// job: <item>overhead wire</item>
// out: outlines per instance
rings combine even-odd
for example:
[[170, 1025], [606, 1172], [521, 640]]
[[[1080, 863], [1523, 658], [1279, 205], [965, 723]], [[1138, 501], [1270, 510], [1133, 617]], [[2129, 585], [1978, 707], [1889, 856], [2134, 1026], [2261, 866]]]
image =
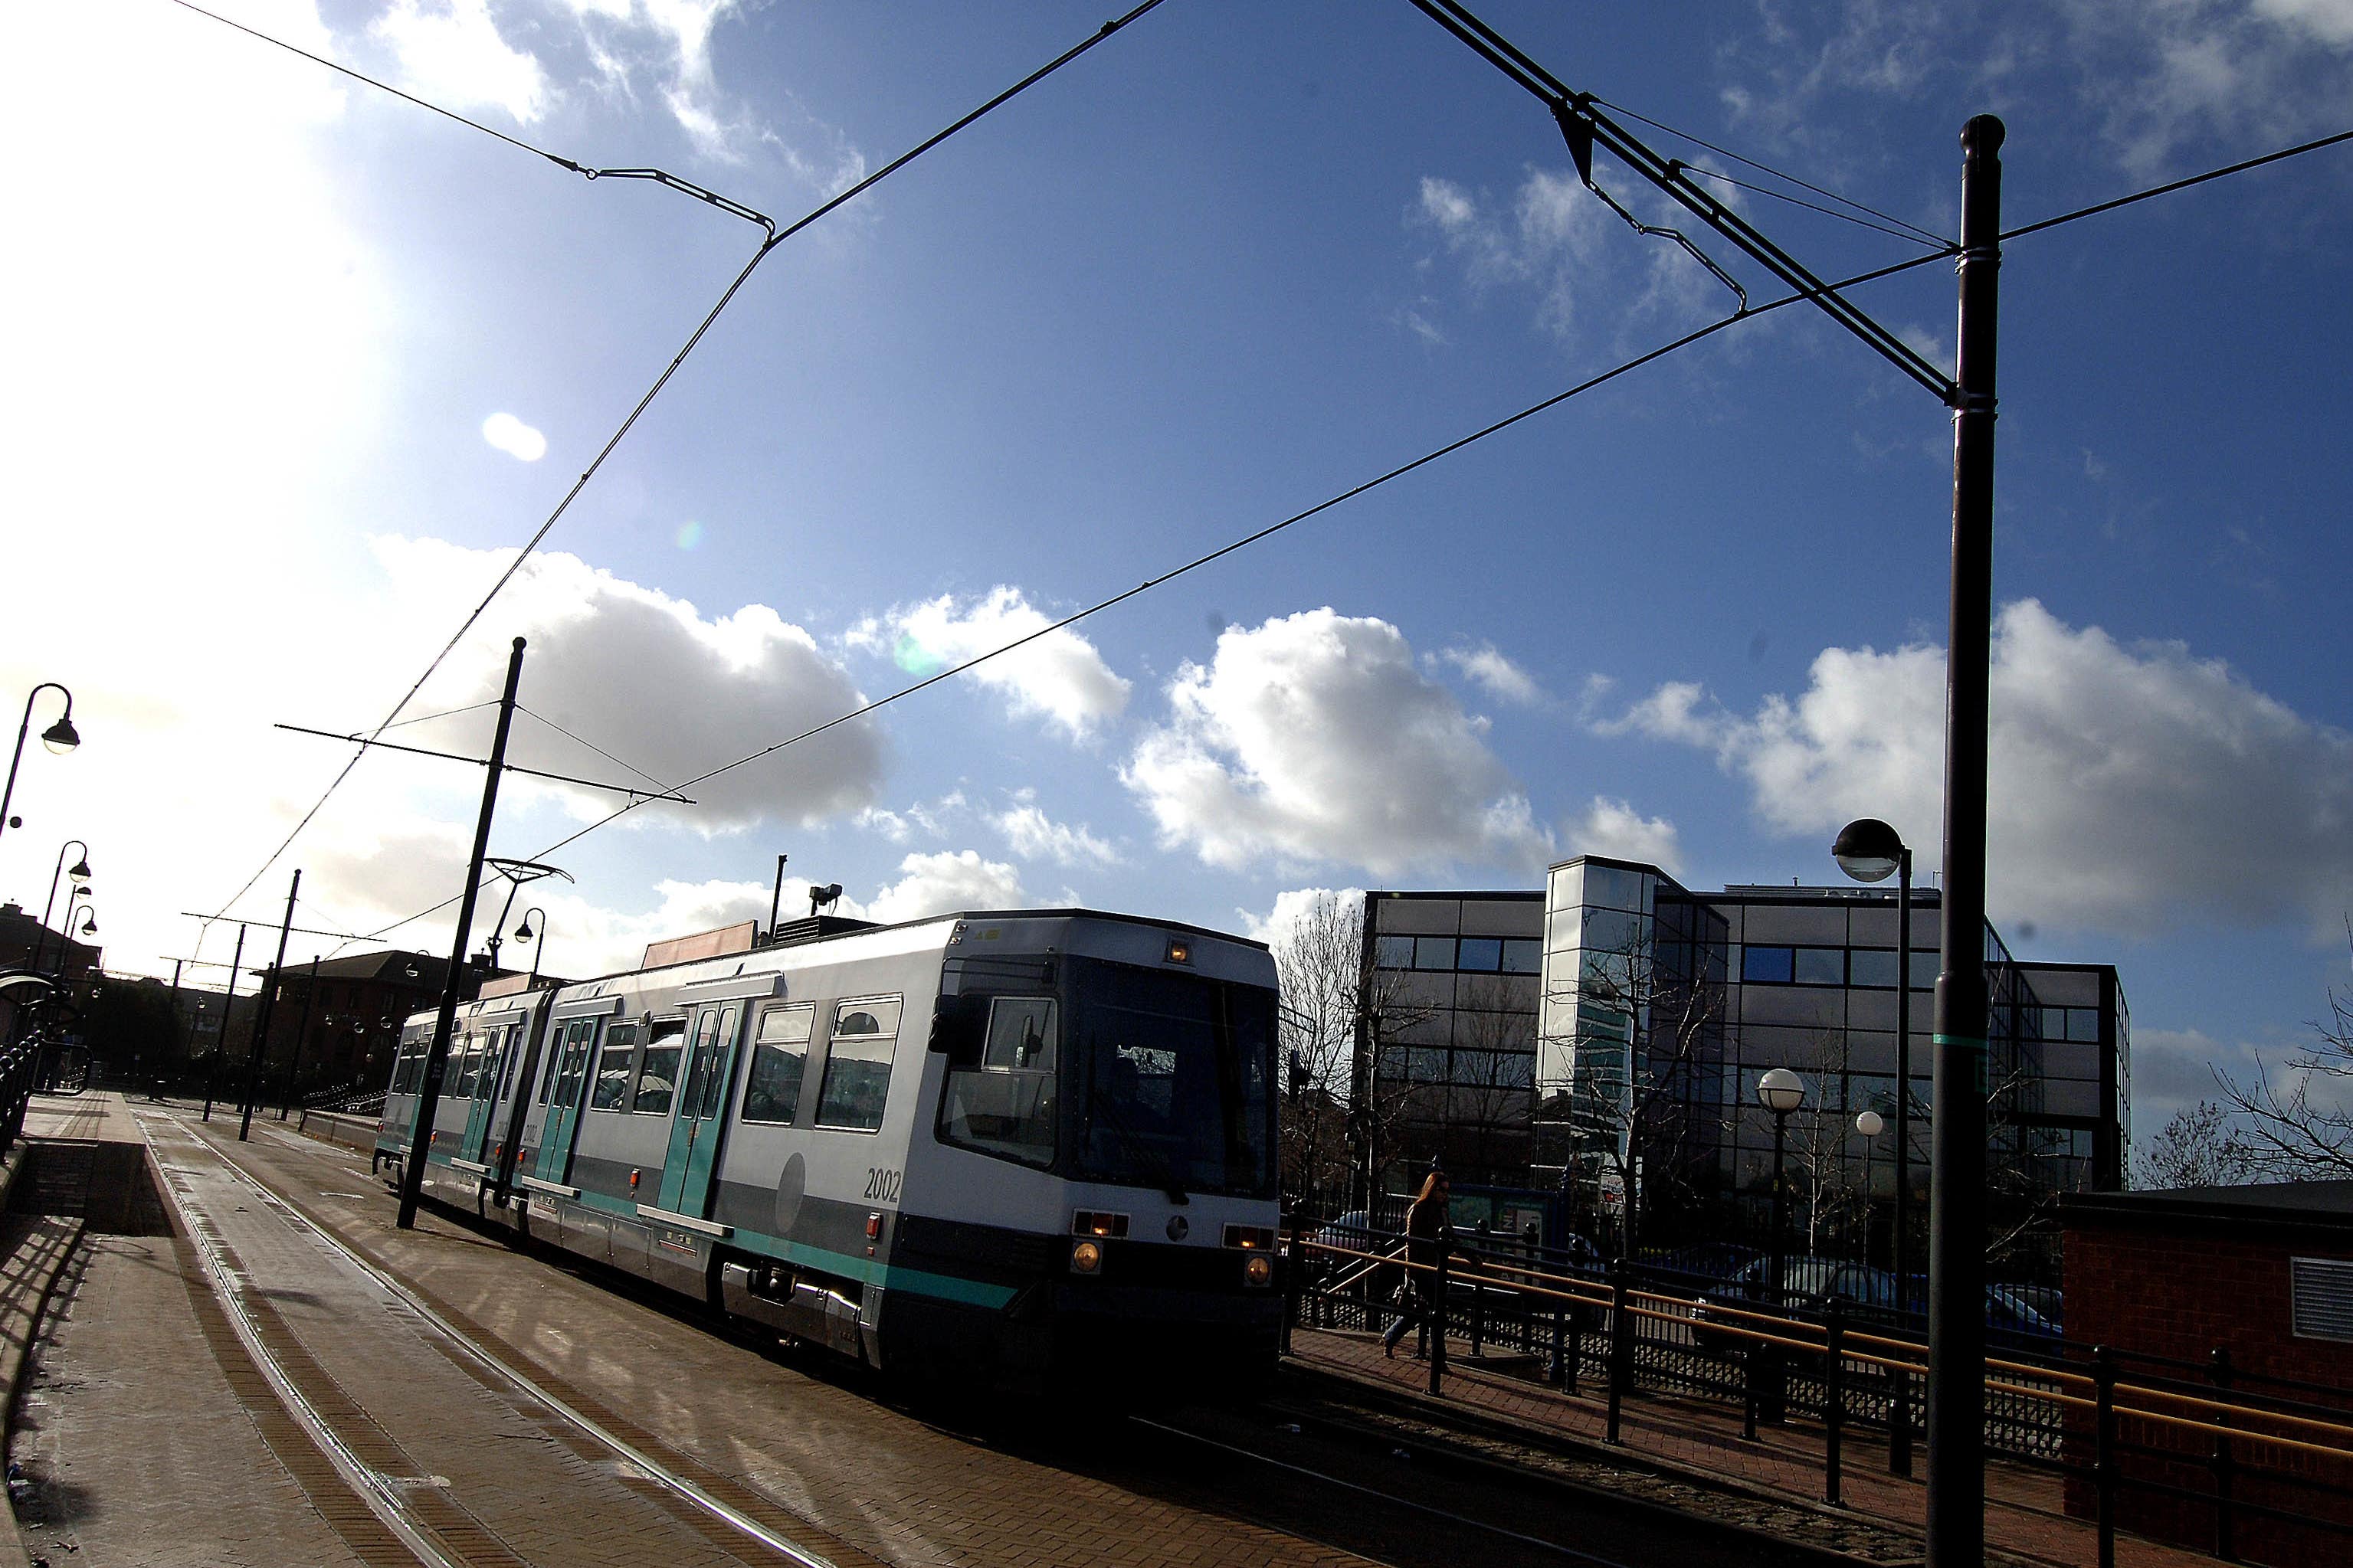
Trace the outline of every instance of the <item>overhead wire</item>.
[[[1902, 227], [1925, 243], [1947, 247], [1954, 242], [1933, 231], [1718, 144], [1597, 95], [1591, 100], [1662, 132], [1805, 189], [1883, 222]], [[1749, 186], [1769, 195], [1780, 194]]]
[[[760, 216], [769, 234], [572, 487], [521, 549], [369, 738], [378, 738], [415, 697], [527, 561], [702, 341], [763, 260], [781, 244], [1051, 75], [1162, 4], [1165, 0], [1144, 0], [1126, 13], [1102, 25], [1096, 32], [782, 229]], [[364, 747], [349, 759], [280, 844], [221, 908], [224, 912], [245, 896], [312, 821], [365, 754]], [[570, 166], [568, 162], [494, 132], [489, 132], [536, 154]], [[356, 76], [344, 68], [322, 60], [334, 68]], [[386, 90], [421, 103], [393, 88]]]
[[1688, 174], [1707, 178], [1915, 244], [1930, 247], [1949, 253], [1955, 248], [1948, 241], [1915, 233], [1836, 209], [1689, 162], [1676, 161], [1675, 166]]
[[588, 741], [559, 723], [517, 702], [516, 710], [578, 744], [591, 751], [661, 789], [668, 790], [656, 776]]
[[[1801, 289], [1711, 322], [1302, 510], [1006, 644], [775, 743], [664, 788], [683, 789], [745, 765], [897, 701], [1071, 626], [1428, 465], [1627, 374], [1727, 329], [1827, 292], [1855, 288], [1947, 258], [1942, 251], [1914, 257], [1827, 283], [1819, 289]], [[2348, 130], [2002, 231], [2000, 241], [2027, 236], [2353, 140]], [[610, 824], [645, 802], [632, 802], [536, 852], [535, 858], [549, 855]], [[459, 893], [360, 938], [374, 941], [459, 901]]]

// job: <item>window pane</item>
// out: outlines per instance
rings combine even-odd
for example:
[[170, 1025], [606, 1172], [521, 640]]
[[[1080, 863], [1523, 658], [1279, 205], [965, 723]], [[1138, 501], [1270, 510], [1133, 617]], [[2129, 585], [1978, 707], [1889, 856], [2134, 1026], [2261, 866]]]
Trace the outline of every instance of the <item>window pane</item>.
[[1057, 1005], [1052, 999], [1001, 997], [992, 1000], [988, 1034], [982, 1065], [1001, 1069], [1053, 1072], [1057, 1052]]
[[1800, 948], [1795, 952], [1795, 981], [1799, 984], [1841, 985], [1844, 984], [1844, 949]]
[[818, 1126], [870, 1131], [880, 1127], [888, 1090], [900, 1005], [898, 999], [839, 1003], [816, 1119]]
[[668, 1114], [674, 1098], [686, 1027], [684, 1019], [657, 1020], [652, 1026], [643, 1052], [631, 1109], [638, 1113]]
[[2098, 1010], [2094, 1008], [2070, 1008], [2066, 1010], [2066, 1038], [2071, 1041], [2097, 1043], [2100, 1036], [2100, 1017]]
[[1750, 945], [1743, 949], [1742, 975], [1744, 982], [1789, 982], [1793, 973], [1793, 950], [1786, 947], [1767, 947]]
[[1589, 906], [1603, 906], [1618, 910], [1638, 911], [1642, 908], [1643, 879], [1633, 872], [1588, 864], [1585, 876], [1585, 901]]
[[1461, 970], [1493, 973], [1501, 969], [1503, 942], [1496, 938], [1466, 937], [1461, 940], [1458, 965]]
[[609, 1027], [598, 1063], [590, 1110], [626, 1110], [628, 1088], [636, 1065], [636, 1047], [640, 1026], [635, 1023], [616, 1023]]
[[1910, 989], [1933, 991], [1941, 969], [1940, 954], [1933, 952], [1914, 952], [1910, 956]]
[[1413, 938], [1407, 936], [1380, 936], [1376, 939], [1376, 963], [1378, 967], [1395, 969], [1409, 969], [1412, 968], [1414, 950]]
[[1030, 1163], [1050, 1163], [1055, 1150], [1054, 1075], [1049, 1073], [966, 1068], [950, 1072], [943, 1097], [940, 1131], [945, 1142]]
[[1849, 957], [1851, 984], [1858, 987], [1895, 988], [1897, 975], [1896, 954], [1891, 950], [1873, 950], [1858, 949], [1851, 951]]
[[813, 1005], [772, 1006], [763, 1013], [744, 1094], [743, 1119], [748, 1122], [789, 1123], [796, 1116], [814, 1011]]
[[1505, 973], [1538, 973], [1541, 969], [1541, 952], [1539, 941], [1532, 939], [1505, 939], [1502, 945], [1502, 969]]
[[1415, 965], [1417, 969], [1436, 971], [1451, 970], [1455, 965], [1455, 939], [1451, 937], [1419, 937], [1415, 940]]

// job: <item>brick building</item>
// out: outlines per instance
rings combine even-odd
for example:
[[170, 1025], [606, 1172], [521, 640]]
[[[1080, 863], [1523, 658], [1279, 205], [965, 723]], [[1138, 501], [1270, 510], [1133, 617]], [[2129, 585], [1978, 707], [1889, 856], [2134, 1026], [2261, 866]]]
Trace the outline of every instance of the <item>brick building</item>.
[[[2250, 1396], [2290, 1401], [2337, 1424], [2353, 1426], [2353, 1179], [2128, 1193], [2084, 1193], [2062, 1197], [2069, 1341], [2115, 1352], [2119, 1376], [2168, 1378], [2202, 1386], [2226, 1383]], [[2265, 1508], [2317, 1516], [2353, 1528], [2353, 1467], [2306, 1452], [2217, 1437], [2209, 1430], [2128, 1420], [2122, 1423], [2118, 1523], [2139, 1533], [2212, 1551], [2226, 1528], [2240, 1556], [2265, 1563], [2342, 1561], [2344, 1535], [2268, 1518]], [[2070, 1459], [2089, 1460], [2092, 1433], [2081, 1417], [2070, 1424]], [[2088, 1481], [2070, 1479], [2068, 1510], [2088, 1517], [2094, 1502]]]

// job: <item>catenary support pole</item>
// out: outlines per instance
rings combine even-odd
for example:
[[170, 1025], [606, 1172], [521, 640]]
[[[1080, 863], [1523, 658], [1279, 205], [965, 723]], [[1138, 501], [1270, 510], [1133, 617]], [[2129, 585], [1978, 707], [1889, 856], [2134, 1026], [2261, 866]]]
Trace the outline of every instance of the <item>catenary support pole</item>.
[[283, 962], [302, 873], [298, 868], [292, 875], [279, 942], [257, 1014], [238, 1137], [240, 1142], [248, 1141], [254, 1110], [261, 1089], [269, 1026], [274, 1021], [275, 1003], [283, 980]]
[[513, 642], [486, 776], [478, 823], [434, 1031], [423, 1067], [406, 1159], [404, 1163], [396, 1228], [413, 1229], [457, 1005], [466, 965], [470, 931], [504, 761], [526, 641], [517, 637]]
[[2001, 121], [1981, 114], [1964, 126], [1956, 404], [1940, 963], [1935, 1005], [1931, 1170], [1926, 1516], [1928, 1568], [1981, 1568], [1984, 1544], [1984, 1276], [1988, 997], [1984, 936], [1992, 536]]
[[282, 1121], [288, 1119], [290, 1103], [299, 1090], [299, 1071], [303, 1045], [311, 1018], [318, 987], [319, 957], [314, 957], [309, 967], [302, 1009], [293, 1042], [285, 1091], [280, 1098], [279, 1119]]
[[[1895, 1182], [1891, 1268], [1895, 1279], [1895, 1308], [1900, 1314], [1910, 1310], [1910, 1246], [1909, 1242], [1911, 1119], [1911, 888], [1914, 854], [1907, 841], [1899, 847], [1898, 933], [1897, 1090], [1895, 1110]], [[1913, 1443], [1909, 1371], [1895, 1368], [1890, 1406], [1889, 1473], [1907, 1478], [1913, 1474]]]
[[780, 910], [782, 884], [785, 879], [787, 855], [781, 852], [777, 858], [777, 867], [772, 896], [771, 917], [769, 924], [768, 940], [773, 943], [776, 940]]
[[215, 1048], [210, 1057], [206, 1072], [205, 1102], [201, 1120], [207, 1122], [213, 1111], [216, 1082], [218, 1069], [226, 1054], [243, 946], [247, 931], [245, 922], [239, 921], [237, 941], [228, 972], [227, 989], [224, 999], [222, 1018]]

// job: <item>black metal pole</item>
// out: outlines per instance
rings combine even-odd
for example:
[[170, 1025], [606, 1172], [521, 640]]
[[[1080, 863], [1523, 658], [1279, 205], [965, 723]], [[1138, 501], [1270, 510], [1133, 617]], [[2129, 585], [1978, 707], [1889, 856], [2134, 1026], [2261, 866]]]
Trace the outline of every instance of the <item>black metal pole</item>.
[[292, 874], [277, 952], [269, 969], [269, 982], [264, 990], [255, 1026], [238, 1137], [240, 1142], [248, 1141], [255, 1106], [260, 1092], [268, 1043], [268, 1029], [274, 1021], [275, 1005], [283, 976], [283, 961], [302, 872], [298, 868]]
[[777, 867], [772, 900], [771, 918], [769, 928], [769, 942], [774, 942], [776, 938], [776, 929], [779, 916], [782, 884], [785, 879], [787, 856], [780, 852], [777, 858]]
[[1775, 1135], [1770, 1218], [1768, 1284], [1776, 1305], [1780, 1301], [1784, 1271], [1784, 1230], [1785, 1226], [1784, 1156], [1787, 1112], [1776, 1110], [1774, 1114]]
[[1927, 1568], [1979, 1568], [1984, 1548], [1984, 1200], [1988, 1003], [1984, 939], [1993, 482], [2001, 121], [1979, 115], [1964, 126], [1957, 342], [1940, 967], [1935, 1014], [1929, 1254], [1930, 1279], [1926, 1504]]
[[424, 1062], [407, 1157], [404, 1163], [396, 1228], [413, 1229], [447, 1056], [470, 941], [470, 931], [520, 679], [526, 639], [516, 637], [513, 643], [489, 763], [475, 837], [433, 1036]]
[[310, 965], [301, 1015], [294, 1038], [285, 1093], [282, 1097], [278, 1118], [282, 1121], [288, 1119], [289, 1103], [299, 1089], [299, 1069], [302, 1047], [311, 1016], [317, 990], [319, 958], [314, 957]]
[[[1899, 848], [1897, 1088], [1895, 1110], [1895, 1182], [1891, 1269], [1896, 1279], [1896, 1309], [1901, 1313], [1910, 1312], [1908, 1227], [1910, 1208], [1910, 1074], [1911, 911], [1912, 851], [1907, 842]], [[1896, 1371], [1890, 1410], [1889, 1473], [1907, 1478], [1914, 1472], [1908, 1372]]]
[[237, 928], [237, 937], [228, 974], [227, 991], [224, 1002], [224, 1011], [215, 1048], [208, 1062], [206, 1083], [206, 1098], [201, 1120], [208, 1122], [213, 1110], [216, 1081], [218, 1068], [225, 1055], [233, 1010], [236, 986], [240, 969], [242, 947], [247, 932], [246, 922], [239, 921]]
[[[171, 1033], [166, 1044], [165, 1060], [168, 1061], [168, 1050], [182, 1047], [183, 1033], [177, 1009], [184, 961], [175, 958], [174, 976], [171, 984], [167, 1005], [171, 1021]], [[157, 1081], [161, 1083], [164, 1074], [163, 1066], [159, 1063]], [[185, 1053], [183, 1048], [182, 1055], [185, 1062]]]

